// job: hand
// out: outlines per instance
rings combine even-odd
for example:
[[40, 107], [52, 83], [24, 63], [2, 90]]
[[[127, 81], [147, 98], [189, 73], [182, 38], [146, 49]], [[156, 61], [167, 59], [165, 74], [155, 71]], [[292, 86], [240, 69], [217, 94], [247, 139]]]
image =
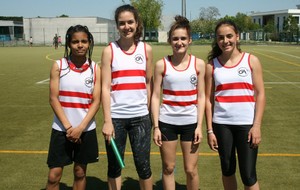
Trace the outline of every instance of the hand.
[[195, 129], [194, 136], [194, 141], [193, 142], [194, 144], [198, 144], [202, 142], [203, 134], [202, 136], [202, 131], [200, 127], [198, 127]]
[[161, 147], [162, 144], [161, 133], [160, 129], [158, 127], [154, 127], [153, 130], [153, 140], [156, 145], [160, 147]]
[[259, 126], [255, 124], [253, 124], [253, 126], [250, 130], [248, 134], [248, 141], [251, 145], [252, 148], [257, 148], [261, 141], [261, 135], [260, 124]]
[[208, 134], [207, 135], [207, 140], [208, 144], [211, 149], [211, 150], [216, 151], [218, 151], [218, 145], [216, 137], [214, 133], [210, 133]]
[[106, 121], [103, 125], [102, 132], [103, 135], [105, 140], [108, 141], [109, 145], [110, 144], [110, 140], [113, 136], [114, 139], [115, 136], [114, 127], [112, 123], [108, 123]]
[[78, 127], [75, 128], [71, 127], [71, 128], [67, 130], [67, 132], [66, 136], [68, 140], [74, 143], [76, 143], [80, 144], [81, 142], [81, 138], [80, 138], [82, 134], [82, 130]]

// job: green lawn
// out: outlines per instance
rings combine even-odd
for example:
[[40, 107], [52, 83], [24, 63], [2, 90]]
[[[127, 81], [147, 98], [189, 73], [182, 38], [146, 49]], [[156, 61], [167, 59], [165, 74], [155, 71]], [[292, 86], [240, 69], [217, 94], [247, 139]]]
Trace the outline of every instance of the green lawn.
[[[64, 48], [55, 49], [51, 47], [1, 47], [0, 52], [0, 84], [1, 88], [0, 99], [0, 166], [1, 170], [0, 177], [0, 188], [7, 190], [27, 190], [44, 189], [46, 183], [48, 170], [46, 163], [47, 153], [51, 129], [53, 114], [48, 102], [48, 83], [49, 73], [53, 60], [60, 58], [63, 54]], [[267, 101], [266, 109], [262, 129], [262, 142], [260, 146], [257, 166], [258, 176], [261, 188], [266, 190], [273, 189], [285, 190], [298, 189], [300, 185], [300, 130], [299, 126], [300, 118], [300, 46], [245, 46], [241, 48], [259, 57], [263, 66]], [[205, 137], [200, 149], [199, 162], [200, 186], [201, 190], [215, 190], [222, 189], [220, 166], [218, 157], [208, 147]], [[107, 163], [103, 139], [101, 134], [102, 112], [97, 113], [98, 132], [98, 139], [100, 150], [100, 162], [88, 165], [88, 190], [101, 189], [106, 189], [106, 169]], [[138, 190], [138, 178], [134, 167], [129, 146], [125, 158], [125, 167], [123, 171], [123, 190]], [[161, 180], [161, 163], [158, 148], [152, 143], [151, 161], [154, 181], [154, 190], [162, 189]], [[178, 190], [185, 190], [185, 177], [182, 164], [182, 159], [179, 154], [177, 158], [176, 181]], [[70, 190], [72, 185], [72, 167], [65, 167], [64, 174], [61, 183], [61, 189]], [[170, 46], [153, 46], [154, 62], [171, 52]], [[191, 46], [190, 52], [198, 57], [205, 59], [210, 48], [209, 46]], [[94, 47], [94, 60], [99, 62], [101, 55], [102, 47]], [[239, 178], [239, 189], [243, 189]], [[203, 131], [207, 127], [203, 126]]]

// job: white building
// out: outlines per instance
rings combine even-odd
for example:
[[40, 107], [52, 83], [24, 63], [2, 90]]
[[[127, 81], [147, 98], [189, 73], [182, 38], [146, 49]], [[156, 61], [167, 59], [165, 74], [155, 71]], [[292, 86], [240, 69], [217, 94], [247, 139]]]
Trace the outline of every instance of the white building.
[[297, 5], [297, 9], [289, 9], [273, 11], [261, 12], [255, 12], [248, 16], [252, 17], [252, 19], [254, 23], [258, 23], [261, 27], [265, 26], [268, 22], [268, 21], [273, 20], [276, 27], [277, 32], [282, 32], [283, 30], [284, 21], [291, 15], [291, 16], [296, 18], [298, 22], [298, 26], [300, 27], [300, 5]]
[[23, 18], [24, 37], [27, 42], [32, 35], [34, 44], [38, 44], [51, 45], [53, 42], [53, 38], [56, 34], [62, 38], [62, 43], [66, 42], [65, 41], [65, 35], [67, 30], [70, 26], [79, 25], [77, 24], [83, 25], [88, 27], [94, 38], [95, 44], [106, 44], [110, 42], [115, 40], [118, 36], [114, 20], [107, 19], [98, 17], [40, 17], [36, 18]]

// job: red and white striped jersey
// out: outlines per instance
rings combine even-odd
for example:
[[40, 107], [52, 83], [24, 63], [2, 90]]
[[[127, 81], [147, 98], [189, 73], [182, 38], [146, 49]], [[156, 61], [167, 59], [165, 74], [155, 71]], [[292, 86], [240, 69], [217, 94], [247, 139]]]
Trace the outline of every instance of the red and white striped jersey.
[[142, 116], [149, 114], [147, 103], [146, 74], [146, 64], [147, 60], [145, 43], [141, 42], [138, 43], [135, 50], [129, 54], [123, 51], [120, 47], [117, 42], [112, 42], [110, 45], [112, 49], [112, 60], [111, 67], [112, 71], [111, 102], [111, 118], [130, 118]]
[[252, 77], [252, 69], [250, 65], [250, 54], [244, 53], [240, 61], [235, 66], [231, 67], [227, 67], [221, 64], [217, 58], [213, 59], [213, 75], [215, 83], [215, 102], [214, 107], [213, 122], [221, 124], [228, 124], [239, 125], [243, 124], [245, 125], [249, 125], [253, 124], [255, 106], [254, 91]]
[[[82, 121], [86, 115], [88, 111], [92, 101], [92, 97], [94, 86], [96, 79], [96, 69], [97, 65], [93, 61], [90, 66], [88, 60], [81, 68], [77, 68], [70, 60], [64, 58], [56, 61], [60, 69], [59, 94], [59, 100], [62, 107], [68, 119], [73, 127], [77, 127]], [[52, 127], [53, 128], [60, 131], [65, 131], [64, 127], [59, 120], [55, 114], [54, 117], [54, 121]], [[93, 118], [84, 131], [89, 131], [96, 128], [96, 123]]]
[[190, 55], [190, 59], [187, 68], [183, 70], [177, 70], [170, 61], [170, 57], [164, 57], [164, 66], [165, 70], [164, 72], [162, 85], [163, 93], [163, 98], [162, 103], [160, 107], [160, 111], [159, 120], [165, 123], [177, 125], [185, 125], [190, 124], [197, 123], [197, 89], [198, 73], [196, 69], [196, 59], [194, 55]]

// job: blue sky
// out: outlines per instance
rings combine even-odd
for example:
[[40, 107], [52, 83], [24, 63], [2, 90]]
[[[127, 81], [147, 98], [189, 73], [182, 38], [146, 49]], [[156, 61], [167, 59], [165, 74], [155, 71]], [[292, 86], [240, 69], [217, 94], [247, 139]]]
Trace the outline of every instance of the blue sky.
[[[77, 17], [94, 16], [112, 19], [113, 18], [114, 10], [120, 5], [122, 5], [122, 0], [20, 0], [2, 0], [0, 8], [0, 16], [22, 16], [26, 18], [41, 16], [42, 17], [56, 17], [65, 14], [71, 17]], [[248, 14], [252, 11], [258, 12], [288, 9], [296, 9], [296, 5], [300, 5], [300, 0], [186, 0], [186, 17], [189, 19], [194, 19], [198, 17], [200, 8], [202, 7], [206, 8], [210, 6], [218, 7], [222, 18], [226, 15], [235, 16], [237, 12]], [[163, 0], [164, 4], [163, 11], [163, 15], [172, 16], [177, 14], [181, 14], [181, 0]], [[129, 0], [125, 0], [126, 3], [129, 3]]]

